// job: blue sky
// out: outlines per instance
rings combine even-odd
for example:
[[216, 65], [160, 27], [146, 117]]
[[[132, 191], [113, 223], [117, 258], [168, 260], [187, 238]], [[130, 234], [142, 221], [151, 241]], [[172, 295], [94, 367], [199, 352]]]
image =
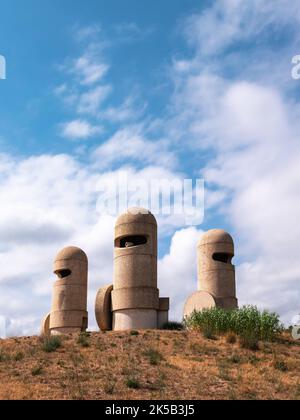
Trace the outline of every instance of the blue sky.
[[52, 261], [57, 251], [65, 245], [74, 244], [86, 250], [90, 259], [90, 312], [97, 288], [112, 280], [112, 237], [114, 219], [97, 213], [97, 181], [116, 178], [119, 170], [127, 170], [131, 178], [204, 178], [206, 185], [205, 220], [200, 226], [187, 226], [178, 218], [160, 218], [160, 250], [159, 273], [162, 292], [172, 298], [172, 317], [179, 319], [186, 297], [196, 289], [196, 243], [204, 230], [219, 227], [229, 230], [235, 238], [238, 292], [241, 304], [251, 303], [278, 311], [287, 323], [299, 312], [299, 292], [300, 265], [297, 251], [300, 235], [298, 224], [299, 202], [299, 81], [291, 79], [292, 57], [300, 53], [300, 3], [286, 0], [242, 0], [199, 1], [193, 0], [136, 1], [26, 0], [2, 0], [0, 11], [0, 53], [7, 61], [7, 80], [0, 80], [0, 221], [0, 262], [5, 268], [0, 279], [0, 313], [8, 318], [10, 335], [37, 332], [40, 318], [50, 307]]
[[[5, 120], [8, 133], [16, 129], [14, 144], [25, 153], [58, 152], [70, 150], [70, 142], [55, 141], [55, 124], [68, 114], [68, 110], [63, 109], [58, 103], [53, 95], [53, 90], [56, 85], [64, 82], [64, 75], [58, 71], [58, 66], [66, 61], [67, 57], [75, 57], [83, 52], [84, 42], [76, 41], [76, 32], [85, 27], [95, 26], [101, 28], [96, 41], [107, 44], [103, 52], [103, 57], [111, 66], [111, 71], [106, 76], [106, 82], [114, 85], [114, 91], [109, 102], [118, 105], [134, 88], [140, 89], [143, 95], [143, 100], [147, 100], [150, 115], [155, 115], [159, 109], [164, 109], [168, 104], [167, 99], [172, 87], [166, 73], [172, 59], [170, 52], [182, 55], [183, 41], [177, 32], [177, 21], [196, 7], [196, 1], [173, 1], [161, 3], [130, 1], [126, 2], [114, 1], [109, 2], [99, 1], [90, 1], [85, 4], [81, 1], [63, 1], [43, 2], [31, 0], [25, 3], [21, 0], [12, 2], [1, 2], [1, 53], [6, 57], [8, 64], [8, 79], [2, 89], [6, 99], [5, 104], [1, 103], [1, 116]], [[36, 136], [46, 127], [42, 141]], [[27, 137], [24, 143], [23, 129]]]

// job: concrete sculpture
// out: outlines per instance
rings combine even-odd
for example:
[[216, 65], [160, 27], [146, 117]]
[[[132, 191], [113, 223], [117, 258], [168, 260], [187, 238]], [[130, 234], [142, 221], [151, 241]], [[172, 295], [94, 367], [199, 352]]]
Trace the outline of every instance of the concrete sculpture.
[[224, 309], [234, 309], [238, 307], [238, 301], [236, 295], [235, 266], [231, 263], [234, 256], [234, 242], [230, 234], [222, 230], [211, 230], [204, 234], [198, 245], [198, 292], [194, 293], [186, 302], [184, 310], [184, 316], [186, 317], [192, 314], [195, 310], [200, 311], [207, 308], [218, 307]]
[[100, 289], [96, 299], [96, 317], [100, 329], [105, 330], [112, 329], [116, 331], [135, 329], [158, 329], [168, 322], [169, 298], [160, 299], [157, 284], [157, 223], [155, 218], [149, 211], [139, 208], [132, 208], [118, 218], [116, 223], [115, 232], [114, 257], [114, 278], [113, 285]]
[[59, 252], [55, 260], [54, 267], [54, 272], [57, 276], [57, 280], [54, 284], [53, 290], [52, 305], [51, 311], [42, 322], [42, 333], [46, 335], [58, 335], [76, 332], [83, 332], [87, 329], [88, 325], [87, 298], [88, 274], [88, 259], [85, 253], [81, 249], [74, 247], [68, 247]]

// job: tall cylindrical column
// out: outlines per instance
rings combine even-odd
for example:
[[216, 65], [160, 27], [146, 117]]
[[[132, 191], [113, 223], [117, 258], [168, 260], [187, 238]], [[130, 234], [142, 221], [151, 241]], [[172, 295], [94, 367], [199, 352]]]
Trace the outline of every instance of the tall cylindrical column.
[[114, 330], [144, 329], [156, 329], [158, 325], [159, 295], [159, 291], [157, 287], [157, 223], [155, 217], [145, 209], [133, 208], [118, 218], [115, 229], [114, 266], [114, 283], [112, 295], [113, 327]]
[[234, 255], [234, 242], [230, 234], [223, 230], [215, 229], [205, 233], [198, 244], [198, 291], [192, 294], [186, 302], [184, 309], [184, 317], [189, 317], [195, 311], [202, 311], [205, 309], [211, 309], [217, 307], [223, 309], [236, 309], [238, 306], [238, 301], [236, 295], [236, 289], [235, 268], [232, 262]]
[[81, 249], [74, 247], [69, 247], [62, 250], [56, 257], [54, 265], [54, 273], [58, 276], [53, 288], [52, 307], [50, 317], [50, 324], [49, 328], [52, 335], [65, 334], [75, 332], [82, 332], [86, 330], [88, 326], [87, 297], [88, 273], [88, 259], [86, 255]]
[[234, 242], [230, 234], [223, 230], [215, 229], [216, 230], [211, 230], [204, 234], [198, 245], [198, 290], [206, 292], [212, 295], [216, 302], [217, 306], [226, 309], [236, 308], [238, 304], [236, 296], [235, 266], [231, 263], [234, 256]]

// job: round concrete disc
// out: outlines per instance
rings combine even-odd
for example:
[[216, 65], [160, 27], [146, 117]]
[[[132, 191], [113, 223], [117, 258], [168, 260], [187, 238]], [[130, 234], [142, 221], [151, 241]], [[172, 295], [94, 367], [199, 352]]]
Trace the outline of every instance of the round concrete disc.
[[102, 288], [98, 291], [96, 299], [95, 310], [96, 319], [99, 327], [101, 331], [108, 331], [112, 330], [112, 317], [111, 298], [111, 294], [113, 290], [113, 286], [109, 285]]
[[210, 294], [206, 292], [202, 291], [198, 291], [189, 297], [185, 305], [184, 310], [184, 317], [188, 317], [195, 311], [199, 311], [199, 312], [205, 309], [211, 309], [217, 307], [216, 302], [213, 296]]
[[50, 314], [51, 316], [50, 312], [42, 321], [41, 328], [41, 335], [48, 336], [50, 335]]

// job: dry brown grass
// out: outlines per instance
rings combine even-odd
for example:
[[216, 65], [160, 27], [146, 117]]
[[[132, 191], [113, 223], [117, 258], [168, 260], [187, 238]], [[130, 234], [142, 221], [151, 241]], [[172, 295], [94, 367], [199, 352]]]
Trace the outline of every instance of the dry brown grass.
[[195, 332], [159, 331], [146, 331], [136, 335], [125, 333], [92, 333], [89, 339], [89, 347], [79, 345], [78, 336], [67, 336], [63, 338], [62, 347], [53, 353], [45, 353], [42, 349], [41, 339], [37, 337], [14, 339], [0, 341], [0, 399], [170, 399], [300, 399], [300, 346], [286, 337], [281, 343], [261, 344], [258, 352], [241, 349], [238, 343], [228, 343], [226, 337], [213, 341], [205, 339]]

